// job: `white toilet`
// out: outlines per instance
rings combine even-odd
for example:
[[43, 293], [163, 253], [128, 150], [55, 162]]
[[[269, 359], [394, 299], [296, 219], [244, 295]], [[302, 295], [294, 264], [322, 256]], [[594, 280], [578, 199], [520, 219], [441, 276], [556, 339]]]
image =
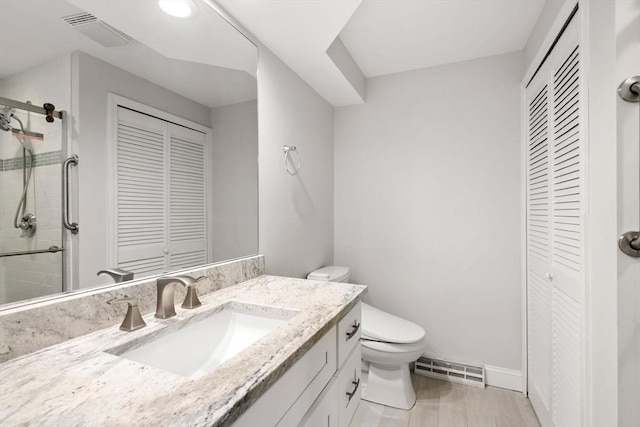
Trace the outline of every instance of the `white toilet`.
[[[384, 405], [406, 410], [411, 409], [415, 403], [416, 395], [410, 377], [409, 364], [419, 358], [423, 352], [425, 330], [418, 325], [366, 304], [362, 302], [362, 331], [361, 335], [362, 353], [362, 359], [369, 366], [368, 381], [362, 397], [365, 400]], [[329, 266], [314, 271], [306, 277], [310, 280], [316, 280], [342, 282], [348, 282], [349, 276], [349, 267]]]

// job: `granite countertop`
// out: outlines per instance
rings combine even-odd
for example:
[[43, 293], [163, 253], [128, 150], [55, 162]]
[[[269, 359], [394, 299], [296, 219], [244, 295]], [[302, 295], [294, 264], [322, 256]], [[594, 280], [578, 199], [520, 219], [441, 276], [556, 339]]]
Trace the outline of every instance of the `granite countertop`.
[[[0, 364], [0, 426], [25, 425], [79, 426], [94, 425], [167, 425], [210, 426], [229, 425], [266, 391], [290, 367], [356, 304], [366, 290], [366, 286], [269, 276], [259, 277], [212, 293], [201, 298], [202, 306], [192, 310], [176, 308], [177, 316], [169, 319], [155, 319], [152, 314], [144, 317], [148, 327], [129, 333], [119, 330], [117, 325]], [[271, 311], [296, 312], [285, 325], [278, 328], [208, 374], [198, 379], [191, 379], [137, 363], [106, 352], [115, 348], [123, 348], [149, 335], [154, 336], [166, 328], [179, 328], [190, 321], [230, 303], [240, 308], [244, 306], [269, 306]]]

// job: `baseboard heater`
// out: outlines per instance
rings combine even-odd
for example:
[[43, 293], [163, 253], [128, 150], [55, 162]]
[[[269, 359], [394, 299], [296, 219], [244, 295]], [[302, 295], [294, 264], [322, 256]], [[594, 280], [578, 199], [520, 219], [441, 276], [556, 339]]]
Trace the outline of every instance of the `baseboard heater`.
[[447, 381], [483, 388], [485, 387], [485, 370], [483, 366], [476, 366], [422, 356], [415, 362], [414, 373], [421, 375], [431, 377]]

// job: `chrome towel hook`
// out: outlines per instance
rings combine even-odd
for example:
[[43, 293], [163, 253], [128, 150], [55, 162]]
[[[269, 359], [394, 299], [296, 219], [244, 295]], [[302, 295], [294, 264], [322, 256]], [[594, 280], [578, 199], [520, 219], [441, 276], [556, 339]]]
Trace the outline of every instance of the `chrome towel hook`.
[[[301, 164], [300, 161], [300, 156], [297, 150], [296, 146], [291, 146], [285, 145], [283, 146], [284, 158], [284, 162], [285, 168], [288, 174], [292, 175], [297, 175], [300, 169]], [[297, 158], [297, 161], [294, 161], [294, 157], [292, 155], [293, 152]], [[291, 168], [289, 167], [291, 162]]]
[[[620, 236], [618, 242], [619, 249], [628, 256], [633, 257], [640, 258], [640, 231], [628, 231]], [[640, 74], [629, 78], [620, 84], [618, 91], [620, 97], [624, 100], [631, 103], [640, 103]], [[640, 113], [639, 115], [639, 125], [640, 123]], [[640, 217], [639, 219], [639, 226], [640, 224]]]

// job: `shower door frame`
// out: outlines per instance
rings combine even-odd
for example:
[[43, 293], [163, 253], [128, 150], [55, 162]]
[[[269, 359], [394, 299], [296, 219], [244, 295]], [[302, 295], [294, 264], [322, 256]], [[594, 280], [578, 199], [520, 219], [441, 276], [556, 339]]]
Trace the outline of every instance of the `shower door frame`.
[[[62, 248], [60, 269], [61, 275], [61, 281], [60, 286], [62, 294], [72, 289], [71, 278], [68, 273], [68, 269], [70, 258], [69, 251], [71, 246], [71, 242], [67, 243], [66, 238], [68, 231], [65, 227], [61, 226], [61, 233], [60, 240]], [[63, 110], [55, 110], [50, 113], [52, 117], [61, 121], [61, 140], [60, 142], [61, 158], [66, 158], [68, 151], [68, 142], [70, 139], [67, 113]], [[46, 117], [49, 113], [45, 108], [4, 97], [0, 97], [0, 104], [4, 105], [8, 107], [42, 115]], [[64, 198], [61, 196], [61, 212], [60, 221], [62, 224], [62, 214], [65, 210], [64, 202]], [[61, 194], [63, 194], [65, 184], [62, 179], [62, 170], [61, 172]], [[25, 255], [32, 253], [39, 253], [42, 251], [25, 251]], [[17, 304], [23, 301], [16, 301]], [[59, 251], [50, 251], [52, 253]]]

